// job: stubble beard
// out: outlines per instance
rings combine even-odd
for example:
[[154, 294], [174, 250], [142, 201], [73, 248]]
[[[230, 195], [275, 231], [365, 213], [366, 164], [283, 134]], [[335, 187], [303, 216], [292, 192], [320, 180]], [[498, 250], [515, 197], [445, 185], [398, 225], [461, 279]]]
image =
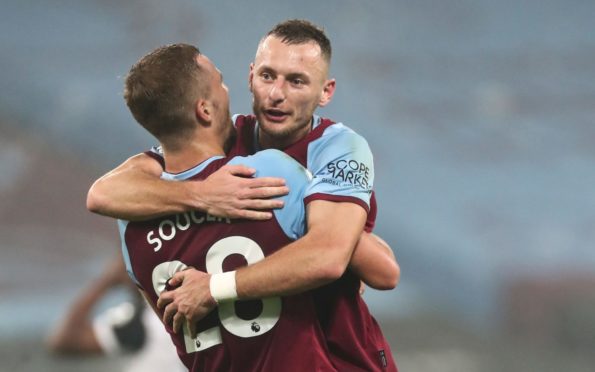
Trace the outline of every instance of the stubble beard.
[[274, 123], [269, 123], [261, 118], [261, 115], [257, 115], [257, 119], [259, 123], [259, 141], [261, 145], [266, 148], [272, 148], [283, 149], [303, 138], [309, 132], [309, 128], [311, 124], [311, 120], [309, 120], [304, 123], [282, 123], [278, 124]]

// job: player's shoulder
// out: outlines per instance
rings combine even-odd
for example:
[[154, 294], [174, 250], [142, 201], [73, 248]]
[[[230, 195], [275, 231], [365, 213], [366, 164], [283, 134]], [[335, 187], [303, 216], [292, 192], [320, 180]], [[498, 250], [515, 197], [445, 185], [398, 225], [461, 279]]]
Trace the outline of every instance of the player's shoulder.
[[290, 174], [304, 175], [308, 177], [308, 171], [290, 156], [280, 150], [272, 149], [269, 149], [260, 151], [253, 155], [247, 156], [237, 156], [231, 159], [227, 164], [241, 164], [255, 168], [257, 171], [256, 176], [286, 176]]
[[323, 132], [319, 138], [313, 143], [316, 147], [327, 148], [341, 148], [345, 149], [358, 148], [368, 148], [369, 146], [367, 141], [364, 137], [348, 126], [341, 122], [332, 122], [323, 118], [320, 125], [328, 124], [323, 128]]
[[320, 126], [324, 126], [322, 135], [321, 137], [328, 139], [334, 138], [332, 139], [342, 138], [367, 142], [365, 138], [353, 129], [342, 122], [335, 122], [325, 118], [320, 118]]
[[281, 166], [290, 163], [298, 163], [288, 155], [283, 152], [279, 150], [273, 149], [266, 149], [258, 152], [252, 155], [244, 156], [237, 156], [233, 158], [229, 161], [229, 164], [244, 164], [252, 166], [270, 166], [272, 165], [277, 166]]

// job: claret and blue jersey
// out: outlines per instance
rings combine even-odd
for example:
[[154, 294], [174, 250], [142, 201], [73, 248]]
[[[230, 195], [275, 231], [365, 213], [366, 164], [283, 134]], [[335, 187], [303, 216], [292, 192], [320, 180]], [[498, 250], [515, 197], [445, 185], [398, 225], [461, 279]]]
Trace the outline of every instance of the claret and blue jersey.
[[[146, 292], [150, 300], [155, 304], [160, 293], [166, 289], [166, 282], [176, 272], [191, 266], [211, 274], [229, 271], [258, 261], [303, 235], [305, 231], [305, 216], [304, 195], [311, 181], [309, 172], [286, 154], [276, 150], [266, 150], [252, 156], [231, 158], [213, 157], [182, 173], [176, 174], [163, 173], [163, 178], [171, 180], [202, 180], [225, 164], [243, 164], [257, 169], [257, 176], [283, 177], [291, 191], [283, 197], [285, 208], [274, 211], [274, 218], [266, 221], [231, 220], [212, 216], [199, 212], [189, 212], [142, 222], [119, 221], [123, 253], [129, 273], [138, 286]], [[292, 296], [267, 298], [262, 300], [224, 302], [197, 325], [198, 336], [191, 339], [189, 330], [185, 329], [182, 336], [171, 334], [183, 363], [192, 371], [212, 370], [241, 371], [309, 370], [334, 371], [321, 327], [319, 323], [312, 294], [308, 292]]]
[[[374, 170], [372, 153], [365, 139], [343, 124], [335, 122], [315, 115], [313, 119], [313, 128], [305, 137], [283, 150], [286, 154], [291, 156], [312, 173], [313, 179], [306, 193], [306, 203], [315, 199], [352, 202], [358, 204], [368, 212], [365, 230], [371, 232], [375, 224], [376, 214], [376, 200], [373, 192]], [[255, 117], [251, 115], [235, 115], [233, 119], [237, 134], [236, 143], [229, 155], [238, 155], [253, 154], [262, 149], [258, 144], [258, 124]]]
[[[307, 136], [282, 150], [309, 170], [313, 179], [304, 187], [302, 195], [303, 203], [286, 203], [284, 208], [275, 212], [278, 230], [287, 242], [299, 235], [300, 230], [295, 227], [296, 219], [287, 218], [296, 212], [301, 218], [305, 205], [313, 200], [321, 200], [356, 203], [369, 213], [364, 230], [371, 232], [375, 224], [376, 212], [376, 203], [373, 191], [374, 171], [372, 154], [365, 139], [346, 126], [314, 115], [312, 130]], [[360, 279], [348, 270], [343, 277], [335, 282], [304, 294], [306, 303], [297, 306], [307, 306], [313, 301], [315, 316], [323, 334], [325, 345], [319, 346], [328, 352], [333, 367], [340, 371], [398, 371], [388, 343], [359, 293]], [[233, 119], [237, 134], [235, 143], [227, 156], [231, 157], [265, 153], [270, 150], [260, 151], [258, 144], [258, 123], [253, 115], [235, 115]], [[257, 239], [257, 223], [247, 222], [245, 233]], [[309, 335], [304, 329], [295, 330], [291, 338], [299, 343], [300, 336]], [[162, 162], [158, 149], [153, 149], [152, 155]], [[237, 164], [252, 165], [241, 158], [236, 158]], [[293, 350], [300, 349], [292, 343], [286, 346]], [[302, 370], [307, 370], [303, 363], [307, 363], [305, 358], [302, 362]], [[204, 216], [204, 220], [209, 220], [209, 216]], [[280, 370], [291, 370], [285, 367]]]
[[[348, 201], [361, 205], [366, 211], [370, 211], [370, 206], [374, 177], [373, 157], [370, 149], [365, 139], [346, 126], [341, 123], [336, 123], [318, 116], [313, 116], [313, 127], [309, 134], [302, 139], [291, 145], [283, 151], [295, 159], [312, 173], [313, 179], [309, 186], [305, 196], [307, 201], [318, 198], [327, 200]], [[232, 154], [251, 154], [261, 150], [258, 141], [258, 124], [254, 116], [234, 115], [234, 122], [238, 134], [236, 144], [232, 150]]]

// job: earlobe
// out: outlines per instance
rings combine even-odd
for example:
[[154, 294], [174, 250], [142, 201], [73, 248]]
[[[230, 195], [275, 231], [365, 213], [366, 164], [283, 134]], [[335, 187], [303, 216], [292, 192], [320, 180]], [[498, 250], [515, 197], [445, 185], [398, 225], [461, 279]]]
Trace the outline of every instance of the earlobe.
[[336, 82], [335, 79], [330, 79], [325, 82], [319, 104], [320, 107], [326, 106], [331, 101], [335, 91], [336, 86]]

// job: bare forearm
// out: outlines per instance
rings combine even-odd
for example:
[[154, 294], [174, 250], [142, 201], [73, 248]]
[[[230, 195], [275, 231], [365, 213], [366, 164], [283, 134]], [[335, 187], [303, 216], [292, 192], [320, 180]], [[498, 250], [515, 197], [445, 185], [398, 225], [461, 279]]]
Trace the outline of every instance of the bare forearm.
[[393, 289], [397, 285], [400, 278], [400, 269], [393, 252], [389, 245], [381, 239], [375, 235], [363, 232], [361, 237], [353, 253], [349, 266], [349, 268], [363, 280], [368, 285], [373, 288], [381, 290]]
[[99, 280], [83, 290], [79, 296], [72, 304], [61, 321], [51, 333], [46, 341], [46, 346], [51, 352], [58, 353], [98, 353], [102, 351], [100, 346], [94, 334], [92, 326], [92, 312], [97, 303], [105, 294], [112, 285], [104, 280]]
[[[350, 203], [336, 203], [320, 201], [314, 201], [308, 208], [308, 233], [302, 238], [288, 245], [262, 261], [239, 270], [236, 275], [236, 287], [239, 298], [255, 298], [294, 294], [318, 287], [340, 278], [346, 269], [362, 230], [365, 219], [365, 212], [360, 207]], [[349, 220], [343, 217], [350, 216]]]
[[[141, 172], [121, 172], [106, 175], [95, 182], [89, 191], [87, 202], [87, 206], [90, 211], [106, 216], [128, 220], [144, 220], [186, 211], [190, 209], [186, 202], [189, 198], [187, 185], [183, 182], [173, 182], [162, 180], [157, 177]], [[196, 209], [201, 209], [197, 202]]]
[[161, 180], [162, 169], [160, 164], [146, 154], [140, 154], [132, 157], [122, 164], [96, 181], [89, 191], [87, 199], [87, 208], [94, 213], [127, 220], [144, 220], [192, 210], [199, 210], [218, 217], [255, 219], [262, 220], [271, 218], [272, 214], [269, 210], [283, 207], [283, 201], [272, 198], [287, 194], [288, 190], [283, 179], [267, 177], [259, 178], [250, 178], [256, 170], [240, 165], [226, 165], [203, 181], [192, 181], [174, 182]]
[[[92, 212], [106, 216], [130, 220], [142, 220], [185, 211], [189, 209], [184, 201], [188, 199], [189, 185], [185, 183], [170, 182], [160, 179], [163, 170], [160, 164], [154, 159], [146, 154], [138, 154], [128, 159], [123, 163], [97, 180], [89, 190], [87, 198], [87, 208]], [[198, 204], [195, 209], [201, 209]]]
[[179, 330], [184, 318], [190, 323], [190, 329], [194, 329], [193, 325], [215, 307], [217, 302], [235, 299], [261, 298], [294, 294], [314, 288], [340, 278], [346, 269], [356, 243], [359, 239], [366, 219], [365, 210], [358, 205], [350, 203], [336, 203], [318, 200], [309, 203], [307, 208], [308, 220], [308, 233], [303, 237], [268, 256], [261, 261], [233, 272], [209, 274], [193, 269], [184, 270], [177, 273], [169, 280], [170, 285], [176, 289], [161, 293], [157, 304], [158, 308], [164, 310], [163, 320], [166, 325], [173, 321], [173, 330]]
[[321, 255], [320, 251], [327, 248], [316, 245], [307, 238], [295, 242], [270, 256], [265, 260], [240, 270], [236, 273], [236, 285], [239, 298], [259, 298], [272, 296], [289, 295], [301, 292], [321, 286], [339, 278], [346, 268], [348, 259], [347, 255]]

